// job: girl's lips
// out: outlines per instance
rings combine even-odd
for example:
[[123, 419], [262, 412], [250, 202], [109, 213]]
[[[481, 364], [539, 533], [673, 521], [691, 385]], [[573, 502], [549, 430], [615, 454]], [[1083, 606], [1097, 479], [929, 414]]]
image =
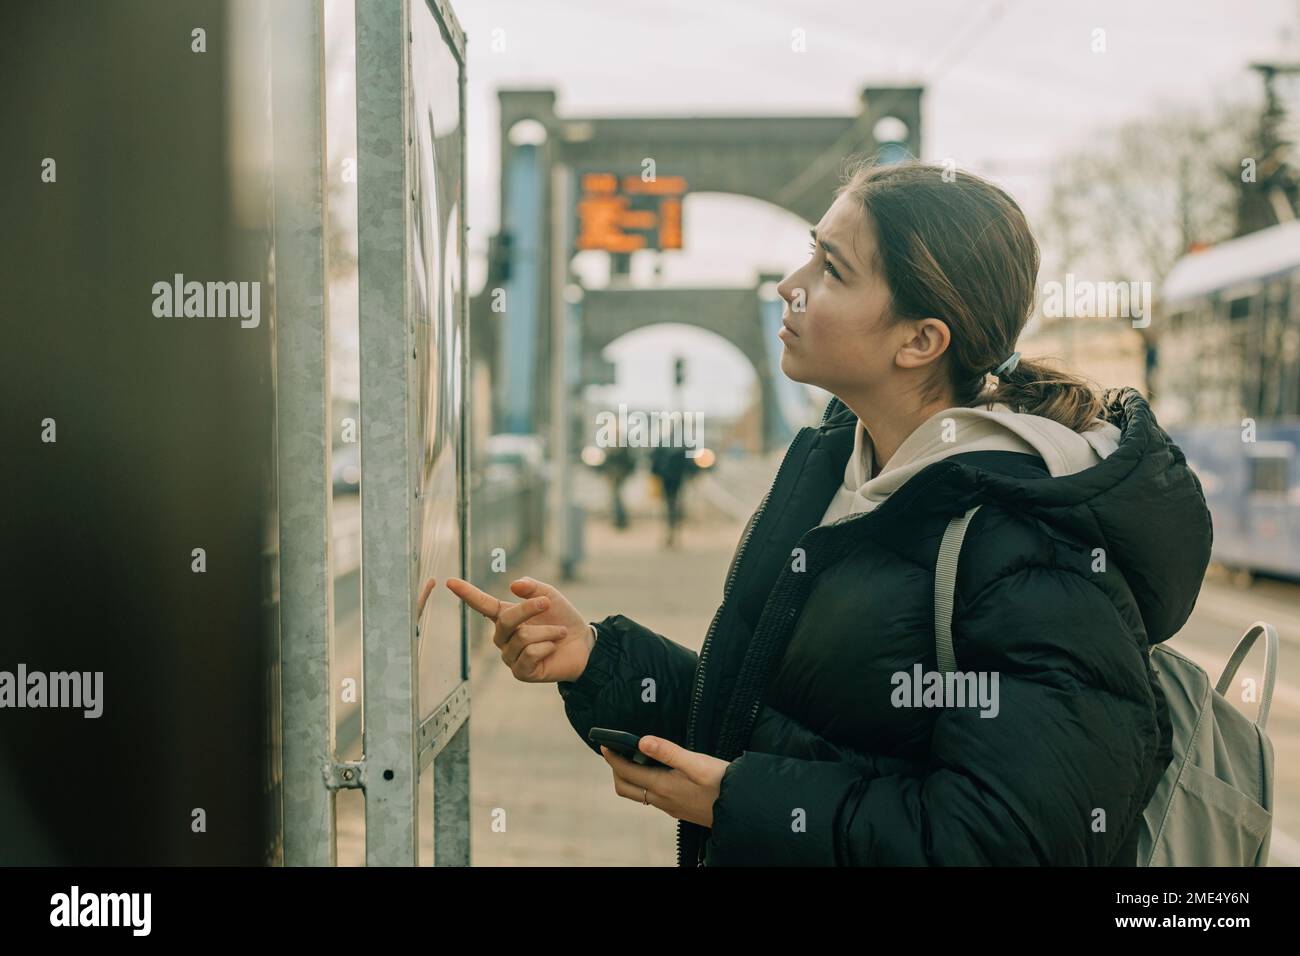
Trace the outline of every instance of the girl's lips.
[[[788, 333], [789, 336], [797, 338], [798, 334], [783, 319], [782, 328], [782, 332]], [[778, 336], [782, 335], [779, 331]]]

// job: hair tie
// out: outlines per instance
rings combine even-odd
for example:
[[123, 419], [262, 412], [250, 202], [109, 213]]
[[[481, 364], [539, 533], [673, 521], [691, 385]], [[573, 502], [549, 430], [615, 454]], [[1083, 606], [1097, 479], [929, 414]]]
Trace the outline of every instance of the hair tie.
[[993, 375], [1000, 378], [1003, 373], [1009, 373], [1015, 370], [1018, 364], [1021, 355], [1020, 351], [1016, 351], [992, 371]]

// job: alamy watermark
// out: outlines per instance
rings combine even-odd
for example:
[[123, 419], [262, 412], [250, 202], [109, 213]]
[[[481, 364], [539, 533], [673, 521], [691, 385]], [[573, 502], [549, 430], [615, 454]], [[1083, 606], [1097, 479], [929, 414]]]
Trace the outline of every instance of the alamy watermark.
[[924, 671], [919, 661], [910, 672], [898, 671], [890, 677], [895, 689], [891, 694], [891, 704], [896, 708], [917, 707], [951, 708], [960, 707], [980, 707], [980, 718], [994, 718], [999, 712], [999, 672], [971, 671]]
[[176, 273], [172, 282], [160, 281], [153, 284], [152, 291], [155, 296], [152, 309], [154, 316], [169, 318], [183, 317], [214, 318], [239, 317], [241, 328], [257, 328], [260, 323], [260, 281], [209, 281], [205, 283], [185, 280], [183, 274]]
[[704, 412], [692, 412], [628, 411], [627, 404], [619, 403], [617, 415], [612, 411], [601, 411], [596, 415], [597, 429], [595, 442], [598, 447], [685, 447], [688, 458], [703, 448]]
[[151, 892], [96, 893], [82, 893], [78, 885], [72, 885], [68, 893], [56, 893], [50, 898], [51, 911], [49, 920], [52, 927], [130, 927], [134, 936], [148, 936], [151, 931]]
[[1077, 317], [1122, 318], [1132, 319], [1132, 328], [1146, 328], [1151, 323], [1152, 285], [1151, 281], [1103, 282], [1076, 279], [1074, 273], [1066, 273], [1064, 284], [1055, 280], [1043, 283], [1041, 311], [1045, 318], [1073, 318]]
[[99, 718], [103, 711], [103, 672], [54, 672], [28, 671], [25, 664], [19, 662], [16, 673], [0, 669], [0, 708], [67, 708], [84, 709], [83, 718]]

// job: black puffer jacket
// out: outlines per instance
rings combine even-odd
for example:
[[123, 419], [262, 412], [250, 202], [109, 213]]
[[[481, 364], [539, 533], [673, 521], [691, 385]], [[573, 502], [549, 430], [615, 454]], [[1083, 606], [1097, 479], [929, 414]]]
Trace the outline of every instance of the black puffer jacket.
[[[834, 398], [820, 426], [799, 431], [765, 499], [746, 528], [728, 574], [724, 596], [699, 656], [619, 614], [605, 618], [582, 678], [559, 685], [568, 718], [583, 740], [592, 725], [656, 735], [729, 761], [709, 829], [679, 820], [679, 865], [1134, 865], [1138, 820], [1171, 756], [1168, 714], [1148, 662], [1149, 647], [1174, 635], [1193, 608], [1210, 555], [1211, 523], [1199, 483], [1138, 392], [1127, 388], [1106, 393], [1107, 418], [1122, 430], [1118, 449], [1097, 466], [1053, 479], [1038, 456], [1000, 450], [957, 454], [923, 468], [874, 510], [818, 527], [851, 454], [856, 415]], [[976, 707], [902, 707], [891, 704], [895, 673], [936, 670], [933, 576], [940, 540], [948, 521], [979, 502], [961, 551], [952, 628], [958, 670], [998, 674], [999, 706], [991, 720]]]

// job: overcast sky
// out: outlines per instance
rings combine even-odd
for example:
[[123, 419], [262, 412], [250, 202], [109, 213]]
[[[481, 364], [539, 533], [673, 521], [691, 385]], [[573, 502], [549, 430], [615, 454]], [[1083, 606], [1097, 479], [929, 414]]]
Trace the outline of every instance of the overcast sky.
[[[497, 229], [497, 90], [502, 87], [553, 87], [561, 116], [660, 114], [711, 115], [855, 114], [859, 90], [867, 84], [924, 84], [923, 159], [947, 159], [997, 180], [1018, 197], [1032, 221], [1041, 207], [1052, 160], [1068, 151], [1086, 150], [1095, 131], [1175, 105], [1257, 96], [1260, 83], [1247, 64], [1258, 59], [1300, 59], [1300, 0], [1094, 0], [1085, 4], [1031, 0], [900, 0], [891, 4], [854, 0], [512, 0], [463, 0], [453, 5], [468, 37], [470, 290], [481, 287], [488, 236]], [[664, 280], [674, 284], [735, 286], [750, 283], [756, 269], [790, 270], [806, 255], [807, 223], [756, 200], [702, 194], [688, 199], [684, 212], [684, 251], [664, 258]], [[609, 354], [620, 361], [621, 392], [628, 400], [645, 402], [666, 391], [667, 362], [632, 361], [630, 354], [662, 353], [669, 344], [686, 342], [713, 371], [707, 392], [687, 393], [688, 404], [709, 407], [752, 375], [728, 344], [685, 338], [680, 328], [641, 333], [639, 341], [617, 343]], [[807, 53], [791, 50], [794, 30], [805, 30]], [[1105, 52], [1093, 52], [1097, 30], [1104, 30]], [[634, 263], [634, 275], [648, 275], [648, 262]], [[504, 39], [504, 50], [493, 51], [493, 35]]]

